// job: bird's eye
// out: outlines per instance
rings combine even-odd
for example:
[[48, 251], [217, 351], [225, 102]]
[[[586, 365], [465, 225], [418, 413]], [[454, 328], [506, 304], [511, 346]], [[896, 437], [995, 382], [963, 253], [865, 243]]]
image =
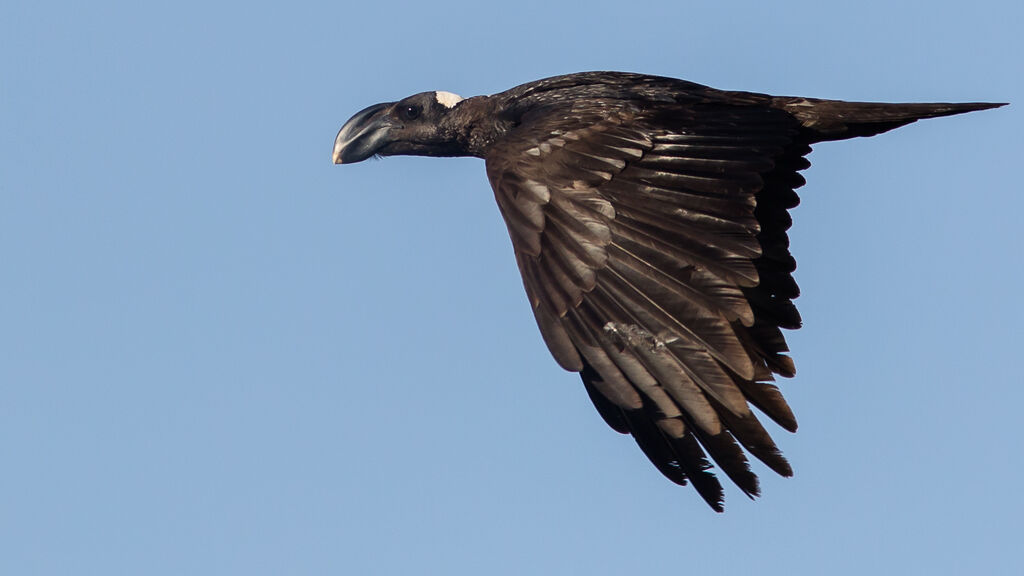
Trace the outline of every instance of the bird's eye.
[[419, 106], [411, 106], [406, 106], [401, 109], [401, 115], [404, 119], [409, 120], [414, 120], [420, 116], [421, 110]]

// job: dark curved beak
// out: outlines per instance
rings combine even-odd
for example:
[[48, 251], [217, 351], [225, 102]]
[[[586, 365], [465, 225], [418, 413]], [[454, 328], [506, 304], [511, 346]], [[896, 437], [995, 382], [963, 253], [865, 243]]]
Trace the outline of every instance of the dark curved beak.
[[346, 122], [337, 135], [333, 150], [332, 159], [335, 164], [353, 163], [362, 161], [374, 155], [376, 151], [386, 144], [388, 132], [392, 125], [382, 112], [394, 103], [381, 103], [369, 107], [359, 112]]

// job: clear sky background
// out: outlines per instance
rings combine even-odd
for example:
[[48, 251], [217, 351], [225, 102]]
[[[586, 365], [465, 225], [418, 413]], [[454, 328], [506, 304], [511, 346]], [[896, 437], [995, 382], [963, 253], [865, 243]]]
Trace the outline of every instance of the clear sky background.
[[[1024, 50], [1020, 2], [520, 2], [6, 2], [0, 9], [0, 574], [446, 574], [1021, 574], [1024, 456], [1021, 428], [1024, 271], [1022, 265]], [[725, 515], [713, 514], [693, 491], [664, 481], [629, 438], [612, 432], [595, 413], [576, 375], [561, 371], [545, 349], [527, 305], [508, 239], [479, 159], [394, 158], [339, 168], [328, 161], [334, 137], [342, 122], [367, 105], [437, 88], [475, 96], [555, 74], [595, 69], [627, 70], [680, 77], [721, 88], [854, 100], [1013, 102], [1009, 108], [919, 123], [879, 137], [817, 146], [791, 234], [805, 328], [788, 334], [799, 374], [781, 385], [802, 426], [795, 436], [771, 427], [797, 474], [784, 480], [757, 463], [765, 496], [753, 502], [729, 485]]]

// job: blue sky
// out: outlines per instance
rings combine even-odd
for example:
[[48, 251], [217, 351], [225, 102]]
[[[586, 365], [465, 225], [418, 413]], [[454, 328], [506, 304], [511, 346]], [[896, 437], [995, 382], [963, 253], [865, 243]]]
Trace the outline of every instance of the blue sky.
[[[698, 570], [724, 574], [1010, 573], [1018, 569], [1024, 446], [1021, 440], [1022, 242], [1022, 15], [1018, 2], [861, 2], [844, 6], [807, 2], [632, 3], [478, 2], [302, 3], [6, 3], [0, 14], [0, 574], [655, 574]], [[879, 137], [817, 146], [791, 234], [805, 328], [788, 335], [799, 375], [781, 384], [802, 425], [796, 435], [772, 428], [797, 475], [783, 480], [758, 464], [764, 496], [753, 502], [729, 486], [724, 516], [712, 513], [694, 492], [665, 482], [632, 443], [604, 426], [575, 375], [560, 371], [543, 346], [525, 299], [503, 224], [479, 159], [394, 158], [341, 167], [328, 162], [335, 132], [350, 115], [370, 104], [436, 88], [475, 96], [547, 76], [594, 68], [670, 75], [722, 88], [852, 100], [1013, 102], [1009, 108], [919, 123]]]

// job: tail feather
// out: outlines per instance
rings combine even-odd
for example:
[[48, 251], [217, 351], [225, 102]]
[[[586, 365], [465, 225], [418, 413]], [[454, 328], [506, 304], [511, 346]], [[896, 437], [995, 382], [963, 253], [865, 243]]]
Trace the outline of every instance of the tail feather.
[[813, 142], [839, 140], [862, 136], [872, 136], [923, 119], [954, 115], [1004, 106], [1006, 103], [872, 103], [785, 97], [773, 98], [773, 106], [785, 110], [797, 118], [811, 135]]

